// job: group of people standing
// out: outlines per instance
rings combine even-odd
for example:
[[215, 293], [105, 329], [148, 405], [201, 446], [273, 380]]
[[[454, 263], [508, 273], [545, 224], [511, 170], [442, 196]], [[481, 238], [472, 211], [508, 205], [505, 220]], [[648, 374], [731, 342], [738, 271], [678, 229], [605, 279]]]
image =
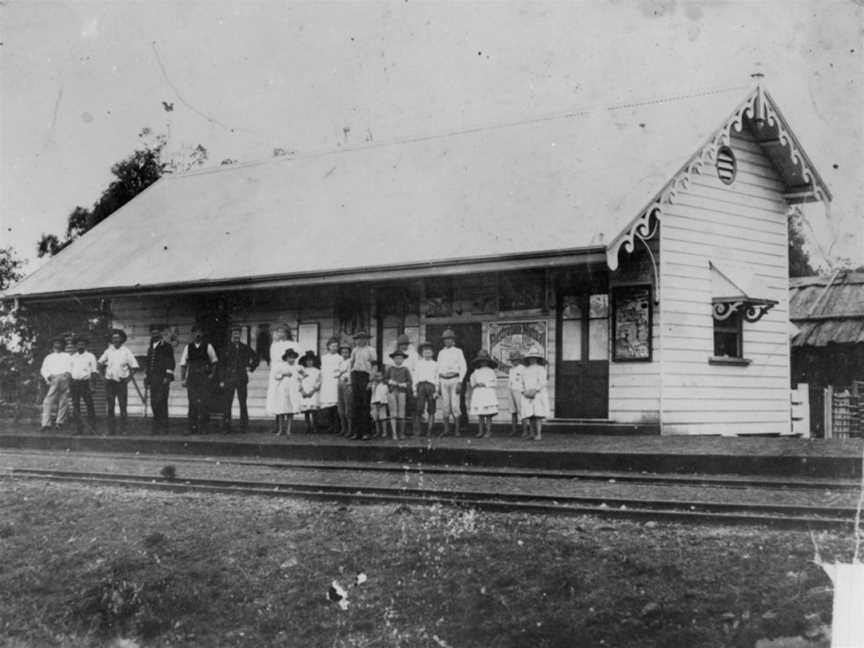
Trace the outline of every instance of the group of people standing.
[[[267, 412], [275, 418], [274, 434], [287, 436], [291, 434], [295, 415], [303, 414], [307, 433], [323, 428], [331, 433], [357, 440], [392, 437], [397, 440], [409, 435], [432, 436], [439, 402], [443, 427], [438, 436], [461, 436], [461, 390], [469, 369], [463, 351], [457, 346], [454, 332], [448, 329], [441, 336], [442, 347], [435, 358], [435, 346], [428, 341], [415, 350], [407, 335], [399, 335], [395, 350], [381, 363], [366, 331], [354, 333], [353, 343], [334, 337], [328, 340], [325, 353], [319, 358], [312, 350], [302, 354], [285, 327], [275, 329], [270, 352], [271, 363], [267, 399]], [[523, 438], [541, 439], [543, 421], [549, 414], [545, 360], [541, 352], [533, 348], [523, 355], [514, 353], [508, 378], [511, 400], [511, 434], [516, 435], [521, 421]], [[470, 389], [470, 413], [478, 418], [477, 438], [492, 435], [492, 420], [498, 413], [496, 361], [484, 349], [471, 362]]]
[[[438, 436], [461, 436], [461, 392], [469, 367], [451, 329], [444, 331], [436, 358], [434, 345], [427, 341], [415, 349], [407, 335], [399, 335], [395, 349], [381, 363], [366, 331], [355, 332], [352, 341], [333, 337], [320, 357], [313, 351], [302, 352], [286, 327], [276, 327], [269, 351], [270, 364], [266, 408], [275, 421], [274, 434], [291, 435], [295, 416], [303, 414], [307, 434], [322, 429], [356, 440], [391, 437], [398, 440], [410, 435], [431, 436], [440, 407], [442, 427]], [[133, 375], [142, 368], [133, 353], [125, 346], [126, 334], [118, 328], [111, 333], [111, 343], [98, 359], [88, 349], [88, 340], [81, 335], [67, 344], [61, 337], [53, 341], [53, 350], [43, 361], [41, 372], [48, 386], [42, 409], [42, 428], [61, 427], [68, 421], [70, 405], [76, 433], [94, 432], [96, 424], [91, 379], [98, 374], [104, 375], [107, 410], [107, 434], [116, 434], [115, 403], [119, 409], [121, 433], [126, 427], [129, 381], [140, 391]], [[233, 327], [229, 343], [217, 352], [204, 338], [201, 327], [192, 326], [192, 339], [183, 349], [179, 363], [181, 383], [188, 393], [188, 434], [207, 433], [214, 384], [221, 395], [222, 432], [232, 432], [232, 407], [236, 395], [240, 411], [240, 432], [249, 430], [247, 398], [249, 376], [260, 364], [260, 356], [242, 341], [242, 329]], [[511, 434], [516, 436], [521, 422], [523, 438], [541, 439], [543, 421], [549, 414], [545, 360], [540, 350], [531, 348], [523, 355], [513, 352], [508, 378], [511, 410]], [[166, 434], [169, 428], [168, 404], [171, 384], [175, 379], [176, 366], [170, 328], [161, 324], [150, 327], [150, 340], [145, 361], [144, 398], [149, 391], [153, 434]], [[483, 349], [471, 360], [469, 412], [478, 418], [477, 438], [492, 436], [492, 420], [499, 412], [497, 362]], [[80, 409], [82, 400], [88, 412], [85, 420]]]
[[[97, 428], [91, 381], [93, 377], [100, 374], [104, 377], [108, 434], [117, 434], [115, 407], [119, 410], [120, 432], [125, 431], [127, 419], [128, 385], [130, 381], [139, 390], [134, 374], [141, 369], [138, 360], [125, 344], [127, 337], [124, 331], [116, 329], [111, 332], [111, 343], [98, 359], [88, 350], [88, 340], [84, 335], [70, 339], [68, 345], [62, 337], [52, 341], [52, 352], [43, 359], [41, 374], [48, 387], [42, 405], [41, 423], [43, 431], [53, 428], [62, 429], [70, 420], [70, 403], [76, 433], [94, 433]], [[232, 329], [230, 342], [217, 354], [212, 346], [204, 341], [201, 326], [192, 326], [192, 339], [184, 348], [180, 359], [181, 384], [188, 391], [188, 433], [203, 433], [207, 431], [210, 398], [214, 381], [218, 383], [222, 394], [222, 431], [231, 432], [231, 414], [235, 393], [239, 402], [241, 432], [248, 429], [247, 387], [250, 373], [258, 367], [259, 360], [254, 351], [241, 341], [241, 328]], [[150, 341], [145, 360], [144, 399], [148, 391], [152, 414], [151, 433], [162, 434], [169, 432], [168, 404], [171, 384], [175, 379], [176, 366], [170, 328], [158, 324], [150, 327]], [[81, 412], [82, 399], [88, 411], [86, 421]]]

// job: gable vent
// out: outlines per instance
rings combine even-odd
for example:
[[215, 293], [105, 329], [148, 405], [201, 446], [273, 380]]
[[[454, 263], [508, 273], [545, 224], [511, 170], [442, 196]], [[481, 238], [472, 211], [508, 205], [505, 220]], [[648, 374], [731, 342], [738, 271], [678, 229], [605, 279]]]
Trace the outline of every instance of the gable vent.
[[737, 162], [734, 153], [729, 147], [724, 146], [718, 149], [716, 167], [718, 176], [723, 183], [728, 184], [734, 182], [737, 172]]

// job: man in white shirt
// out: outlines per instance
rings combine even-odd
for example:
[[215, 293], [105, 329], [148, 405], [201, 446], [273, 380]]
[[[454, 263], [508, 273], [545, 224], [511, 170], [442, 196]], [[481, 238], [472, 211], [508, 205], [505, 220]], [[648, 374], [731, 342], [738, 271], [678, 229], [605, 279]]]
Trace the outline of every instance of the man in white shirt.
[[217, 354], [211, 345], [204, 342], [203, 331], [200, 326], [196, 325], [191, 329], [193, 340], [183, 350], [180, 363], [181, 370], [182, 386], [187, 388], [189, 434], [207, 433], [206, 426], [208, 417], [207, 404], [210, 394], [210, 380], [218, 360]]
[[93, 354], [87, 350], [88, 339], [80, 336], [75, 340], [76, 350], [71, 357], [71, 393], [74, 419], [77, 433], [82, 434], [84, 425], [81, 415], [80, 400], [84, 400], [87, 409], [88, 421], [88, 432], [92, 433], [95, 426], [95, 412], [90, 382], [92, 375], [98, 372], [97, 360]]
[[104, 368], [107, 409], [108, 434], [116, 434], [116, 424], [114, 410], [115, 401], [119, 404], [121, 432], [125, 431], [127, 416], [127, 404], [128, 400], [127, 383], [139, 366], [136, 358], [124, 344], [127, 338], [125, 332], [119, 329], [114, 329], [111, 336], [111, 344], [101, 356], [98, 361], [98, 365]]
[[41, 427], [44, 432], [50, 430], [52, 423], [52, 413], [56, 411], [55, 423], [59, 430], [67, 414], [68, 395], [72, 365], [70, 356], [64, 350], [64, 339], [57, 338], [52, 341], [52, 352], [45, 357], [42, 364], [40, 373], [49, 387], [42, 405]]
[[460, 436], [460, 420], [461, 414], [460, 395], [462, 382], [467, 372], [467, 364], [462, 350], [455, 346], [455, 333], [450, 329], [446, 329], [442, 335], [442, 341], [445, 347], [439, 351], [437, 360], [442, 402], [442, 414], [444, 425], [442, 436], [447, 436], [449, 432], [449, 421], [452, 416], [454, 423], [454, 436]]

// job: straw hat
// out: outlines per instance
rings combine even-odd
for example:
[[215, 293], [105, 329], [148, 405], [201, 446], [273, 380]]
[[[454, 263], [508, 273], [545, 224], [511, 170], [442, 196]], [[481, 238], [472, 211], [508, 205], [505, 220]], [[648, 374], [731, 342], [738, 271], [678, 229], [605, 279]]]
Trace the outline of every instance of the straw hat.
[[454, 331], [453, 330], [448, 328], [442, 333], [441, 338], [442, 340], [449, 339], [456, 339], [456, 335]]
[[357, 340], [358, 339], [364, 339], [362, 338], [369, 339], [371, 336], [365, 330], [361, 330], [353, 334], [353, 339]]
[[404, 359], [405, 358], [407, 358], [407, 353], [406, 353], [399, 349], [397, 349], [388, 356], [392, 359], [393, 359], [400, 356]]
[[534, 346], [524, 353], [523, 358], [525, 360], [532, 358], [539, 360], [541, 364], [545, 364], [546, 360], [543, 351], [538, 347]]

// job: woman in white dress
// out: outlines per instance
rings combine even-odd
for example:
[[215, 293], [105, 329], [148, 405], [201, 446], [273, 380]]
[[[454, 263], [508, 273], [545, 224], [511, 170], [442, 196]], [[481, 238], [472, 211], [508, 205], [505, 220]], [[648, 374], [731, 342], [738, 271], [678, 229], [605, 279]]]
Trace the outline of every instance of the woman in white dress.
[[335, 434], [339, 428], [339, 422], [337, 410], [338, 400], [338, 385], [341, 368], [342, 358], [339, 353], [340, 340], [334, 337], [327, 341], [327, 351], [321, 358], [321, 384], [319, 402], [320, 409], [328, 416], [329, 431]]
[[268, 388], [266, 403], [266, 409], [269, 414], [277, 417], [275, 432], [278, 434], [280, 429], [278, 418], [280, 411], [276, 411], [283, 409], [277, 391], [279, 385], [279, 381], [275, 376], [278, 364], [282, 362], [283, 355], [289, 348], [299, 355], [299, 346], [292, 340], [290, 331], [284, 326], [279, 326], [274, 331], [274, 336], [273, 341], [270, 347], [270, 370]]
[[524, 356], [525, 366], [522, 373], [523, 389], [521, 412], [524, 421], [529, 423], [528, 429], [522, 437], [531, 438], [531, 428], [534, 428], [533, 440], [541, 440], [542, 422], [549, 414], [549, 403], [547, 390], [548, 376], [544, 358], [542, 352], [536, 348], [528, 351]]
[[498, 414], [497, 377], [495, 370], [497, 363], [486, 351], [481, 349], [472, 363], [474, 370], [471, 375], [470, 382], [472, 388], [470, 404], [470, 413], [478, 417], [478, 432], [475, 437], [491, 437], [492, 427], [492, 417]]

